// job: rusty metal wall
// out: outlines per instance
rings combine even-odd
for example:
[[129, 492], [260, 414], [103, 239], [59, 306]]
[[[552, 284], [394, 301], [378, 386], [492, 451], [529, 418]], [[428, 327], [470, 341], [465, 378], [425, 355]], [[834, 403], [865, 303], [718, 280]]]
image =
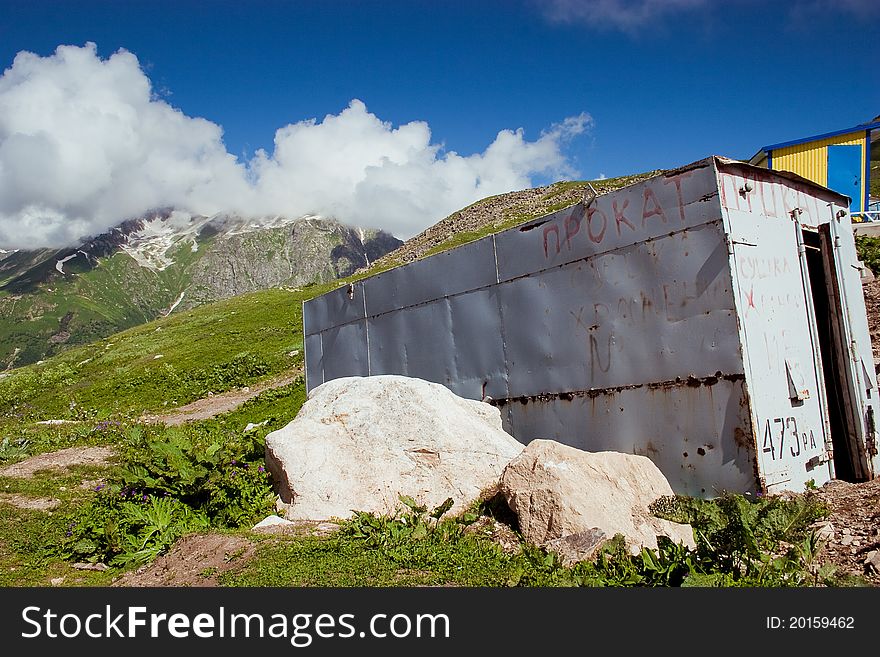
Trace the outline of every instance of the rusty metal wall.
[[344, 287], [304, 305], [308, 389], [337, 376], [394, 373], [440, 382], [461, 396], [476, 399], [489, 398], [501, 409], [506, 428], [523, 443], [542, 436], [591, 449], [614, 449], [648, 454], [666, 471], [677, 490], [699, 494], [720, 489], [754, 489], [754, 450], [736, 443], [739, 437], [751, 432], [743, 386], [743, 373], [724, 225], [721, 216], [713, 160], [706, 160], [687, 168], [565, 209], [518, 227], [376, 276], [350, 289]]
[[525, 435], [550, 439], [589, 451], [615, 451], [648, 456], [665, 475], [676, 492], [697, 497], [713, 497], [725, 491], [757, 492], [755, 452], [749, 429], [750, 421], [744, 382], [740, 376], [729, 375], [725, 378], [692, 379], [684, 385], [657, 383], [604, 391], [600, 394], [584, 393], [556, 398], [512, 399], [501, 407], [505, 423]]

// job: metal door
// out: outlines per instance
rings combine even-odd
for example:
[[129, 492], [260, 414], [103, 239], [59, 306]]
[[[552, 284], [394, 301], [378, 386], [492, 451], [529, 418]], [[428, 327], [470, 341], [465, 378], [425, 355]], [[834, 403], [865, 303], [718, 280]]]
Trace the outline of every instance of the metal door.
[[860, 392], [865, 389], [869, 395], [874, 386], [873, 378], [865, 369], [852, 330], [849, 305], [843, 279], [844, 268], [841, 262], [841, 239], [838, 223], [834, 220], [819, 227], [825, 268], [828, 296], [832, 310], [831, 321], [835, 358], [839, 371], [838, 382], [844, 418], [844, 434], [835, 439], [835, 450], [844, 449], [851, 471], [846, 473], [848, 479], [863, 480], [872, 478], [873, 474], [866, 449], [866, 427], [862, 417], [864, 402]]
[[802, 490], [809, 480], [820, 486], [831, 478], [826, 462], [826, 421], [820, 388], [823, 382], [821, 363], [814, 350], [815, 330], [812, 324], [809, 279], [805, 279], [798, 251], [799, 224], [788, 217], [772, 218], [731, 210], [730, 215], [734, 223], [750, 223], [752, 238], [733, 243], [749, 395], [761, 479], [769, 493], [779, 489]]

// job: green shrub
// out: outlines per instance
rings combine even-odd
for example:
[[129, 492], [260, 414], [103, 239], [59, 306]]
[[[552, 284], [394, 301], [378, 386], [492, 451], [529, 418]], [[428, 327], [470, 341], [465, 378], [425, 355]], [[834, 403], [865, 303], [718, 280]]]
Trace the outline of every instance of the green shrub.
[[193, 508], [203, 510], [216, 527], [239, 527], [258, 521], [275, 510], [270, 476], [263, 466], [265, 446], [264, 437], [260, 432], [240, 433], [223, 429], [217, 422], [178, 428], [134, 427], [127, 433], [122, 455], [122, 483], [130, 489], [151, 495], [171, 495]]
[[204, 508], [214, 525], [224, 527], [241, 527], [250, 526], [275, 512], [275, 496], [270, 485], [270, 475], [261, 463], [232, 461], [229, 466], [216, 471], [209, 479], [206, 489], [208, 498]]
[[101, 561], [115, 565], [139, 565], [149, 562], [184, 534], [209, 527], [209, 522], [206, 515], [171, 497], [157, 497], [114, 486], [103, 488], [93, 502], [82, 509], [70, 525], [65, 542], [62, 547], [62, 556], [69, 559], [97, 562]]
[[264, 441], [260, 433], [236, 434], [222, 431], [222, 424], [209, 422], [180, 428], [167, 428], [157, 425], [136, 425], [125, 429], [119, 449], [121, 465], [108, 486], [101, 489], [93, 501], [80, 509], [73, 518], [64, 551], [65, 558], [109, 562], [116, 565], [145, 563], [159, 554], [185, 533], [210, 527], [231, 528], [251, 525], [274, 512], [274, 496], [270, 477], [263, 465]]
[[876, 275], [880, 275], [880, 237], [876, 237], [857, 235], [855, 239], [856, 250], [858, 258]]

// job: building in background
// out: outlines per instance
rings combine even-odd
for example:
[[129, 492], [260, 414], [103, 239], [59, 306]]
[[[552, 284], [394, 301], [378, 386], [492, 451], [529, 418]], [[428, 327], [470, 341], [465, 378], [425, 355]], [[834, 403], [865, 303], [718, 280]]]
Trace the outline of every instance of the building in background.
[[826, 133], [762, 147], [750, 160], [750, 164], [778, 171], [790, 171], [851, 198], [850, 210], [854, 221], [880, 220], [880, 200], [877, 193], [878, 182], [875, 177], [872, 194], [871, 174], [872, 160], [877, 166], [880, 155], [880, 115], [871, 122]]

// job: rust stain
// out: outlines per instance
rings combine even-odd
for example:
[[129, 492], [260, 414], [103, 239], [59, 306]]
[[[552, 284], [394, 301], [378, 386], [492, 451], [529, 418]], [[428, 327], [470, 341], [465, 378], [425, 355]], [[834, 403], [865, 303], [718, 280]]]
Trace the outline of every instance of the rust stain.
[[655, 447], [651, 441], [648, 441], [644, 448], [640, 448], [639, 446], [633, 446], [633, 453], [637, 455], [645, 456], [652, 459], [652, 460], [659, 455], [659, 450]]
[[734, 430], [734, 441], [737, 445], [739, 447], [743, 449], [750, 450], [754, 448], [754, 443], [751, 436], [744, 430], [740, 427], [736, 427]]
[[539, 221], [522, 226], [519, 230], [522, 232], [526, 232], [532, 230], [541, 226], [551, 221], [550, 219], [545, 219]]
[[724, 374], [717, 371], [715, 375], [704, 377], [689, 376], [685, 379], [678, 377], [673, 380], [662, 381], [643, 384], [636, 384], [578, 391], [569, 391], [558, 393], [544, 393], [497, 399], [493, 399], [490, 403], [501, 408], [508, 403], [517, 402], [524, 405], [532, 402], [571, 401], [576, 397], [594, 399], [601, 396], [610, 396], [624, 391], [645, 388], [651, 391], [658, 390], [665, 390], [683, 387], [697, 388], [702, 387], [710, 388], [722, 380], [730, 382], [744, 381], [744, 374]]

